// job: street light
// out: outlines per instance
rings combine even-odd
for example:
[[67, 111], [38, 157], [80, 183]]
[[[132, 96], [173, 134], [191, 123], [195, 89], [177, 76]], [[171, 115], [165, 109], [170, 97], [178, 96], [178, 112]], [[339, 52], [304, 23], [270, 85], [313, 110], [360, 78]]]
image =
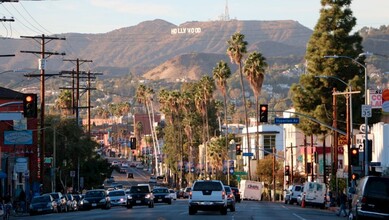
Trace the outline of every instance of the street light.
[[[335, 55], [331, 56], [324, 56], [324, 58], [336, 58], [334, 59], [341, 58], [349, 59], [351, 60], [358, 65], [364, 68], [365, 82], [365, 94], [364, 92], [365, 98], [365, 106], [370, 106], [370, 110], [371, 112], [371, 107], [368, 102], [368, 96], [367, 92], [368, 88], [368, 84], [367, 67], [355, 59], [348, 56], [344, 56]], [[369, 153], [368, 146], [368, 116], [369, 118], [368, 114], [365, 113], [364, 117], [365, 119], [365, 147], [364, 152], [365, 157], [364, 159], [365, 165], [364, 163], [365, 176], [368, 176], [369, 170], [368, 151]], [[367, 52], [366, 53], [362, 53], [358, 55], [358, 57], [372, 55], [371, 53]]]

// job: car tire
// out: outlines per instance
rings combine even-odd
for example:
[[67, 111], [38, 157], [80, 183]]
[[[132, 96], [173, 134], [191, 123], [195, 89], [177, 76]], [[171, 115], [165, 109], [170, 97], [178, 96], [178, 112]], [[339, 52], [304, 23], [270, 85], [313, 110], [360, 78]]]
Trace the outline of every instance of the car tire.
[[131, 209], [132, 207], [132, 205], [127, 205], [127, 207], [126, 205], [127, 209]]
[[232, 205], [230, 208], [231, 213], [232, 212], [235, 212], [235, 205]]
[[168, 204], [171, 205], [172, 203], [171, 199], [170, 201], [169, 199]]
[[148, 207], [150, 208], [154, 208], [154, 202], [150, 202], [152, 203], [149, 203]]
[[191, 207], [189, 207], [189, 215], [193, 215], [196, 214], [197, 210], [195, 208]]
[[221, 215], [227, 215], [227, 207], [223, 207], [220, 211]]

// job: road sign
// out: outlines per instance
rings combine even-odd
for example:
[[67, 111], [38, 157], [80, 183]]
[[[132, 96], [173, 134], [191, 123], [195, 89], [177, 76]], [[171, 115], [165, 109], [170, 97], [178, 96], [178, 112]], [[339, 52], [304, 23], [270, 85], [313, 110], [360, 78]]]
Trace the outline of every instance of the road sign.
[[237, 171], [233, 173], [236, 175], [247, 175], [247, 172], [243, 171]]
[[275, 118], [275, 124], [298, 124], [299, 122], [299, 118]]
[[249, 152], [245, 152], [244, 151], [243, 156], [253, 156], [253, 153]]
[[372, 117], [372, 109], [371, 105], [362, 105], [362, 108], [361, 115], [363, 118], [366, 117]]
[[375, 166], [380, 167], [381, 166], [381, 162], [370, 162], [370, 166], [375, 167]]
[[73, 171], [70, 171], [70, 177], [75, 177], [75, 173], [77, 172]]

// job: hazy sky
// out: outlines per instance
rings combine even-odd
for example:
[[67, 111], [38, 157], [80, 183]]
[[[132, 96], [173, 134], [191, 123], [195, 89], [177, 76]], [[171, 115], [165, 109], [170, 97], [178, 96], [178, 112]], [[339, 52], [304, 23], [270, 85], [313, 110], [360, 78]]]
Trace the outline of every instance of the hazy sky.
[[[57, 34], [73, 32], [80, 33], [104, 33], [124, 27], [133, 26], [143, 21], [158, 19], [162, 19], [177, 25], [189, 21], [203, 21], [216, 20], [224, 11], [226, 0], [39, 0], [19, 0], [19, 3], [0, 3], [0, 18], [9, 18], [14, 17], [15, 22], [0, 22], [0, 35], [4, 37], [18, 37], [22, 35]], [[239, 20], [294, 20], [309, 28], [313, 29], [319, 17], [320, 6], [320, 0], [228, 0], [230, 18], [235, 18]], [[364, 26], [378, 27], [382, 25], [389, 25], [389, 0], [353, 0], [351, 7], [359, 25], [354, 29], [359, 29]]]

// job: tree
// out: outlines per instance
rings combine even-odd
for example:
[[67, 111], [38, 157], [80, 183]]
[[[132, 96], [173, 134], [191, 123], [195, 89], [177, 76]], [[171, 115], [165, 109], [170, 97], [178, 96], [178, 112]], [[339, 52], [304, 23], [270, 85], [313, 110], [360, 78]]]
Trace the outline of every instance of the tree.
[[[350, 8], [351, 0], [334, 1], [332, 0], [321, 0], [322, 7], [319, 20], [309, 41], [307, 47], [307, 52], [305, 57], [307, 61], [307, 73], [301, 76], [299, 84], [294, 84], [291, 88], [290, 92], [294, 106], [297, 112], [311, 116], [327, 124], [332, 124], [332, 119], [331, 115], [332, 109], [332, 90], [335, 86], [339, 91], [343, 91], [347, 89], [345, 85], [338, 80], [315, 78], [319, 75], [334, 76], [352, 85], [353, 89], [363, 91], [363, 69], [350, 59], [327, 59], [323, 57], [326, 55], [338, 55], [347, 56], [353, 58], [358, 58], [358, 54], [362, 53], [362, 39], [357, 32], [351, 33], [352, 29], [356, 24], [356, 20], [353, 16]], [[302, 118], [297, 126], [303, 130], [306, 135], [317, 134], [325, 134], [328, 132], [327, 128], [320, 126], [304, 118]], [[338, 112], [345, 115], [346, 107], [344, 103], [338, 104]], [[361, 99], [353, 98], [353, 106], [360, 106]], [[346, 123], [340, 125], [341, 128], [345, 128]], [[361, 115], [357, 113], [353, 115]]]
[[245, 62], [243, 69], [244, 72], [253, 91], [255, 96], [256, 102], [256, 109], [255, 114], [257, 129], [255, 142], [256, 154], [256, 158], [259, 159], [259, 122], [258, 124], [259, 119], [258, 115], [259, 111], [259, 97], [264, 79], [265, 67], [266, 69], [267, 65], [265, 57], [263, 57], [261, 53], [253, 52], [248, 57]]
[[[227, 42], [228, 43], [227, 54], [230, 58], [230, 60], [233, 64], [237, 64], [238, 66], [240, 77], [241, 92], [242, 92], [244, 106], [245, 116], [246, 135], [247, 141], [248, 152], [250, 152], [250, 142], [248, 128], [249, 125], [248, 120], [248, 116], [246, 104], [245, 89], [243, 81], [242, 64], [243, 55], [247, 53], [246, 45], [247, 47], [247, 41], [244, 41], [244, 35], [238, 32], [236, 34], [235, 32]], [[248, 170], [249, 174], [248, 175], [249, 179], [251, 179], [251, 170], [250, 159], [249, 157]]]
[[62, 90], [55, 102], [56, 104], [56, 109], [58, 110], [65, 115], [69, 115], [72, 114], [72, 95], [70, 91], [71, 90]]

